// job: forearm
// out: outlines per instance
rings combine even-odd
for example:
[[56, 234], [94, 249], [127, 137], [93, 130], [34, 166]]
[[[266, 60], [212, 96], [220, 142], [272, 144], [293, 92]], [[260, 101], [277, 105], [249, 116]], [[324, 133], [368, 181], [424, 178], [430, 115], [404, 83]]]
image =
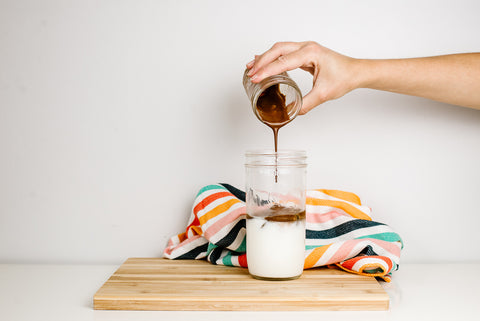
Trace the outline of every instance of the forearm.
[[432, 57], [404, 59], [372, 60], [356, 59], [357, 88], [369, 88], [423, 97], [447, 103], [473, 108], [480, 109], [480, 53], [473, 53], [469, 54], [458, 54]]

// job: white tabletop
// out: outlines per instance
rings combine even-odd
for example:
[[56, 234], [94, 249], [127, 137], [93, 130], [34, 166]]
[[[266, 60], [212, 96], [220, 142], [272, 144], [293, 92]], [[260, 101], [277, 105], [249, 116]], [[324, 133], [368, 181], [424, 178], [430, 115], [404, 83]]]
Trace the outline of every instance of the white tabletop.
[[167, 320], [175, 318], [175, 321], [188, 320], [244, 320], [248, 318], [266, 320], [296, 320], [300, 317], [306, 320], [319, 320], [323, 317], [330, 317], [336, 320], [375, 320], [450, 320], [455, 317], [464, 320], [480, 320], [480, 281], [477, 275], [480, 270], [480, 264], [403, 264], [399, 271], [395, 272], [391, 283], [382, 283], [390, 296], [390, 311], [370, 312], [343, 312], [339, 311], [317, 312], [203, 312], [196, 311], [188, 312], [156, 311], [94, 311], [92, 301], [93, 295], [115, 270], [118, 266], [108, 265], [26, 265], [2, 264], [0, 268], [0, 320], [63, 320], [93, 320], [97, 321], [110, 320]]

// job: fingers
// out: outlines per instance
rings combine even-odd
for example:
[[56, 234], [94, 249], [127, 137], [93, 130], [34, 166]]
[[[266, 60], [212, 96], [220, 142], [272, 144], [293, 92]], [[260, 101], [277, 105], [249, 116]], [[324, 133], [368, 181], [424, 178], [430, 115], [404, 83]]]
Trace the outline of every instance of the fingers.
[[252, 82], [258, 82], [268, 77], [273, 75], [277, 75], [283, 72], [292, 70], [301, 67], [307, 63], [305, 55], [299, 50], [298, 50], [280, 56], [275, 60], [268, 64], [258, 69], [256, 73], [251, 77]]
[[[250, 70], [247, 75], [251, 77], [252, 82], [258, 82], [265, 78], [274, 74], [270, 73], [268, 69], [266, 74], [263, 69], [279, 59], [279, 57], [282, 62], [283, 57], [299, 49], [300, 44], [291, 42], [280, 42], [273, 45], [271, 49], [268, 50], [260, 56], [256, 56], [255, 59], [248, 63], [247, 66]], [[258, 74], [259, 71], [262, 71], [262, 74]], [[285, 71], [290, 69], [286, 69], [279, 72]], [[278, 67], [274, 70], [278, 70]]]
[[298, 49], [300, 44], [292, 42], [277, 42], [268, 50], [261, 55], [255, 57], [255, 62], [254, 69], [258, 70], [259, 69], [275, 60], [280, 56], [289, 53]]
[[255, 58], [253, 60], [246, 64], [247, 69], [250, 69], [254, 66], [255, 60], [260, 56], [256, 55], [255, 55]]

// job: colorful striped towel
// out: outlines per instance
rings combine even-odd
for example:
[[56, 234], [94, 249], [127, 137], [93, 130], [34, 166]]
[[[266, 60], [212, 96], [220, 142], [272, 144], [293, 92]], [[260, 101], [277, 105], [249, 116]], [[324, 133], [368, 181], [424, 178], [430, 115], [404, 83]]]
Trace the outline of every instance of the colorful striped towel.
[[[387, 225], [370, 220], [371, 208], [361, 205], [359, 197], [352, 193], [334, 190], [307, 190], [306, 213], [306, 236], [305, 269], [321, 266], [336, 266], [346, 271], [369, 276], [379, 277], [388, 282], [391, 278], [391, 272], [398, 269], [400, 254], [403, 244], [400, 236]], [[245, 193], [227, 184], [215, 184], [203, 187], [196, 197], [186, 231], [171, 238], [163, 253], [165, 257], [171, 259], [206, 259], [211, 263], [232, 266], [247, 267], [246, 253], [245, 204]]]

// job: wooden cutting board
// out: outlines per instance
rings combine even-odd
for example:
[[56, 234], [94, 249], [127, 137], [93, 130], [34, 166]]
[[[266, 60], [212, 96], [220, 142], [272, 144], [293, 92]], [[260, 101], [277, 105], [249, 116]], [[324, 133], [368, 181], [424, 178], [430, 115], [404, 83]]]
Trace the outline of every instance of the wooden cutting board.
[[94, 295], [94, 309], [101, 310], [245, 310], [257, 311], [296, 310], [387, 310], [389, 305], [389, 296], [374, 278], [357, 275], [335, 269], [319, 268], [306, 270], [299, 279], [287, 281], [266, 281], [253, 279], [245, 268], [229, 267], [214, 265], [205, 261], [185, 260], [170, 260], [159, 258], [128, 258]]

